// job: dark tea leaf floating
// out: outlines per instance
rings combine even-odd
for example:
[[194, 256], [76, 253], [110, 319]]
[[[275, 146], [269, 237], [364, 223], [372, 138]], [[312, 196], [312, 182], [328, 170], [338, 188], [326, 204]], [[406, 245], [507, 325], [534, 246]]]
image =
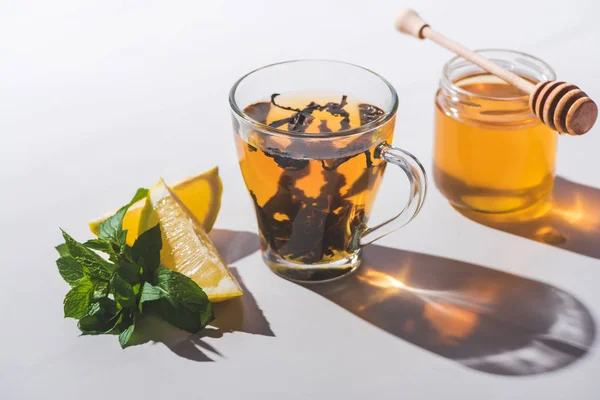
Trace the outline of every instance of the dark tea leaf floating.
[[307, 127], [313, 122], [314, 118], [312, 115], [301, 112], [296, 114], [290, 118], [288, 125], [288, 129], [289, 131], [302, 133], [306, 131]]
[[307, 198], [303, 191], [296, 187], [296, 181], [308, 175], [309, 171], [305, 170], [294, 171], [284, 170], [279, 179], [276, 193], [261, 208], [254, 193], [250, 191], [257, 213], [260, 231], [273, 249], [278, 250], [289, 241], [293, 231], [294, 223], [297, 219], [298, 214], [304, 202]]
[[[364, 103], [360, 103], [358, 107], [361, 126], [367, 124], [376, 120], [380, 117], [385, 113], [382, 109], [372, 105]], [[369, 169], [373, 164], [369, 150], [364, 152], [366, 159], [366, 165]]]
[[[373, 150], [364, 150], [371, 147], [373, 139], [368, 135], [359, 135], [344, 148], [344, 153], [352, 155], [336, 158], [317, 158], [311, 161], [319, 161], [322, 167], [321, 173], [324, 182], [315, 198], [311, 197], [298, 187], [298, 180], [308, 177], [315, 169], [309, 168], [311, 160], [292, 158], [288, 154], [302, 154], [311, 142], [295, 140], [283, 149], [269, 147], [259, 150], [266, 156], [272, 158], [281, 170], [276, 193], [261, 207], [254, 192], [250, 192], [256, 210], [263, 244], [289, 261], [310, 264], [322, 262], [339, 254], [356, 250], [357, 238], [366, 222], [365, 206], [357, 198], [373, 188], [383, 172], [383, 164], [374, 164]], [[276, 100], [279, 94], [272, 94], [270, 103], [256, 103], [248, 113], [255, 120], [266, 123], [269, 111], [274, 107], [294, 112], [289, 117], [271, 122], [269, 126], [275, 128], [287, 125], [287, 131], [304, 134], [315, 118], [314, 111], [325, 111], [335, 117], [341, 117], [340, 130], [350, 129], [350, 113], [343, 108], [347, 105], [347, 96], [342, 96], [340, 103], [328, 102], [324, 106], [312, 101], [302, 109], [278, 104]], [[364, 153], [366, 166], [358, 177], [349, 182], [344, 172], [337, 171], [341, 165]], [[383, 110], [368, 104], [359, 104], [360, 125], [374, 121], [384, 114]], [[324, 134], [333, 132], [327, 122], [332, 120], [321, 119], [317, 129]], [[333, 147], [325, 155], [333, 154], [340, 150]], [[249, 152], [257, 151], [256, 147], [248, 145]], [[323, 147], [325, 143], [313, 143]], [[342, 193], [348, 182], [350, 186]]]
[[269, 124], [269, 127], [276, 128], [278, 128], [283, 125], [288, 124], [292, 121], [292, 118], [290, 117], [288, 118], [287, 118], [275, 121]]
[[[376, 120], [384, 114], [385, 112], [376, 106], [364, 103], [358, 105], [359, 111], [360, 122], [361, 126], [365, 125]], [[370, 147], [370, 143], [364, 143], [368, 140], [372, 140], [367, 136], [360, 136], [347, 146], [346, 150], [353, 152], [358, 151], [366, 147]], [[366, 158], [366, 167], [369, 168], [373, 166], [373, 162], [369, 150], [363, 152]]]
[[373, 165], [373, 164], [369, 150], [366, 150], [364, 153], [366, 157], [366, 167], [369, 168]]
[[347, 104], [347, 96], [343, 95], [340, 103], [328, 102], [324, 107], [320, 108], [321, 112], [324, 108], [328, 112], [334, 116], [341, 116], [344, 118], [340, 122], [341, 126], [341, 130], [345, 130], [350, 129], [350, 114], [342, 108]]
[[[289, 111], [294, 111], [293, 115], [289, 117], [271, 122], [269, 126], [275, 128], [288, 124], [288, 131], [299, 133], [304, 133], [308, 127], [314, 120], [312, 113], [316, 110], [329, 112], [332, 116], [342, 116], [341, 129], [347, 129], [350, 127], [349, 120], [349, 113], [342, 108], [347, 105], [347, 96], [343, 95], [340, 103], [330, 102], [323, 106], [313, 101], [307, 105], [304, 109], [290, 107], [278, 104], [275, 100], [280, 94], [275, 93], [271, 95], [271, 102], [268, 109], [264, 103], [256, 103], [252, 108], [253, 118], [264, 117], [265, 122], [271, 105]], [[269, 157], [273, 158], [280, 167], [289, 170], [299, 170], [306, 167], [310, 161], [306, 160], [299, 160], [287, 157], [278, 149], [269, 148], [264, 154]], [[319, 129], [321, 133], [332, 132], [327, 126], [327, 120], [322, 120]], [[346, 157], [333, 162], [333, 169], [352, 157]], [[328, 170], [324, 163], [323, 168]]]
[[259, 123], [266, 124], [267, 119], [271, 106], [271, 102], [259, 102], [261, 103], [256, 103], [246, 107], [244, 110], [245, 114], [250, 117]]
[[[266, 123], [271, 106], [271, 102], [260, 102], [248, 106], [243, 110], [247, 115], [256, 121], [260, 123], [266, 124]], [[248, 151], [252, 152], [256, 152], [257, 148], [248, 143], [247, 144]]]
[[336, 170], [339, 166], [352, 158], [356, 156], [357, 155], [352, 155], [354, 156], [349, 156], [333, 159], [325, 160], [321, 160], [321, 162], [322, 166], [325, 171], [332, 171]]
[[[310, 264], [318, 262], [327, 254], [333, 255], [334, 250], [346, 249], [344, 243], [338, 243], [339, 246], [333, 246], [331, 242], [335, 240], [328, 228], [339, 223], [343, 224], [346, 219], [340, 220], [339, 215], [333, 211], [343, 206], [346, 201], [339, 194], [341, 189], [346, 183], [345, 176], [336, 172], [322, 172], [325, 182], [316, 198], [310, 198], [304, 197], [301, 201], [302, 206], [299, 211], [293, 224], [293, 230], [290, 239], [282, 250], [301, 262]], [[340, 235], [345, 236], [343, 227], [337, 227]]]
[[[279, 94], [281, 93], [275, 93], [271, 95], [271, 104], [281, 109], [292, 111], [294, 111], [298, 113], [302, 112], [302, 110], [298, 108], [294, 108], [286, 106], [280, 105], [275, 102], [275, 98], [281, 95]], [[311, 102], [311, 104], [316, 104], [313, 102]], [[310, 106], [306, 108], [310, 108]]]
[[[347, 105], [347, 96], [343, 95], [340, 103], [330, 102], [322, 106], [313, 101], [303, 109], [296, 108], [280, 105], [274, 100], [281, 94], [277, 93], [271, 94], [271, 104], [278, 108], [296, 112], [290, 117], [272, 122], [269, 126], [276, 128], [288, 123], [288, 131], [295, 132], [305, 132], [309, 125], [313, 122], [314, 118], [312, 114], [315, 110], [322, 111], [326, 111], [334, 116], [339, 116], [343, 117], [340, 122], [341, 126], [341, 130], [346, 130], [350, 128], [350, 114], [342, 108]], [[330, 130], [320, 132], [332, 132]]]
[[367, 124], [376, 120], [385, 113], [384, 111], [377, 107], [369, 104], [362, 103], [358, 105], [359, 109], [359, 114], [361, 126]]
[[374, 185], [377, 181], [379, 174], [383, 172], [382, 168], [377, 169], [367, 168], [362, 172], [359, 178], [355, 181], [344, 196], [344, 198], [350, 198], [363, 192], [366, 190], [372, 190]]
[[272, 148], [268, 148], [266, 152], [264, 150], [263, 153], [267, 156], [273, 158], [278, 165], [280, 167], [286, 170], [291, 170], [296, 171], [305, 168], [309, 164], [309, 160], [289, 158], [282, 154], [282, 152], [278, 149]]
[[[346, 130], [350, 128], [350, 115], [347, 111], [343, 109], [347, 104], [347, 96], [343, 95], [340, 103], [329, 102], [322, 106], [313, 101], [307, 105], [304, 109], [290, 107], [278, 104], [275, 100], [280, 94], [276, 93], [271, 95], [271, 104], [279, 108], [290, 111], [296, 112], [290, 117], [272, 122], [269, 126], [274, 127], [279, 127], [287, 123], [289, 131], [303, 133], [314, 120], [312, 113], [316, 110], [321, 111], [326, 111], [333, 116], [341, 116], [340, 126], [341, 130]], [[324, 160], [321, 161], [323, 168], [327, 171], [333, 171], [340, 165], [355, 156], [349, 156], [341, 158], [327, 161], [330, 165], [327, 165]], [[321, 120], [321, 124], [318, 127], [320, 133], [329, 133], [333, 131], [327, 125], [327, 120]], [[289, 165], [289, 162], [280, 159], [275, 161], [281, 166], [283, 164]]]
[[295, 112], [292, 116], [280, 120], [274, 121], [268, 126], [276, 128], [288, 123], [288, 131], [301, 133], [305, 132], [309, 125], [313, 122], [314, 118], [311, 113], [320, 107], [319, 105], [313, 102], [303, 109], [294, 108], [280, 105], [275, 102], [275, 98], [281, 94], [277, 93], [271, 95], [271, 104], [281, 109]]

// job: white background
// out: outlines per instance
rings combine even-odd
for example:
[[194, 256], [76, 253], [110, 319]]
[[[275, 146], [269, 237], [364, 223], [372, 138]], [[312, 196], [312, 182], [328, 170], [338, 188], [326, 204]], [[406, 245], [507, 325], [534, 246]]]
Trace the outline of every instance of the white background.
[[[405, 338], [397, 329], [412, 301], [409, 293], [388, 293], [391, 297], [377, 300], [381, 292], [357, 287], [342, 288], [342, 306], [313, 290], [283, 280], [270, 273], [260, 259], [254, 234], [223, 231], [256, 232], [254, 215], [238, 169], [231, 130], [227, 96], [232, 83], [247, 71], [275, 61], [300, 58], [330, 58], [361, 64], [383, 75], [397, 88], [400, 98], [395, 144], [413, 152], [431, 169], [433, 99], [442, 65], [451, 56], [445, 49], [395, 33], [392, 24], [397, 9], [412, 5], [434, 27], [473, 48], [509, 48], [537, 55], [555, 68], [560, 79], [580, 85], [592, 98], [600, 99], [600, 5], [595, 1], [418, 1], [411, 5], [398, 1], [97, 1], [45, 1], [34, 3], [1, 0], [0, 5], [0, 221], [1, 264], [0, 399], [157, 398], [280, 398], [483, 399], [599, 399], [600, 355], [592, 323], [572, 326], [574, 337], [587, 337], [582, 352], [572, 357], [559, 349], [583, 346], [577, 339], [561, 346], [531, 339], [519, 316], [556, 318], [556, 305], [544, 302], [559, 292], [568, 320], [600, 319], [600, 259], [593, 243], [600, 245], [600, 198], [596, 188], [600, 188], [600, 124], [583, 138], [560, 137], [557, 174], [588, 195], [583, 199], [585, 231], [573, 242], [567, 231], [567, 248], [558, 248], [472, 222], [452, 209], [431, 182], [429, 196], [420, 216], [413, 223], [368, 249], [365, 264], [373, 270], [408, 263], [433, 288], [443, 287], [456, 268], [465, 279], [489, 276], [491, 269], [518, 275], [492, 274], [514, 301], [512, 312], [478, 321], [492, 331], [481, 344], [483, 353], [521, 377], [483, 371], [470, 361], [440, 353]], [[151, 186], [160, 176], [171, 182], [209, 168], [218, 164], [224, 184], [223, 204], [216, 226], [217, 240], [248, 290], [244, 300], [217, 306], [216, 328], [194, 338], [172, 330], [146, 344], [121, 351], [115, 337], [79, 337], [75, 321], [62, 319], [62, 299], [67, 290], [54, 265], [61, 226], [81, 241], [90, 236], [85, 222], [124, 203], [139, 186]], [[381, 219], [400, 206], [400, 174], [389, 173], [377, 205]], [[449, 348], [468, 352], [478, 346], [468, 337], [450, 341]], [[497, 348], [512, 334], [526, 338], [522, 348]], [[446, 305], [449, 325], [472, 317]], [[361, 311], [353, 301], [370, 297], [385, 304]], [[526, 288], [511, 292], [512, 285]]]

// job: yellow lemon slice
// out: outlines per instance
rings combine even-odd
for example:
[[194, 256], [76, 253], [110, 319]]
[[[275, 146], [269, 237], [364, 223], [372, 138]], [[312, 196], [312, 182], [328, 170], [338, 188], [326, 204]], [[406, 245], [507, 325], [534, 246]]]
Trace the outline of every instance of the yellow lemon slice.
[[161, 265], [186, 275], [197, 283], [206, 293], [210, 301], [215, 302], [226, 300], [243, 294], [242, 290], [220, 257], [216, 249], [201, 224], [194, 215], [174, 192], [162, 181], [151, 188], [140, 218], [140, 225], [139, 232], [143, 232], [160, 222], [163, 246], [161, 252]]
[[[222, 183], [219, 176], [217, 167], [195, 176], [190, 177], [171, 186], [172, 190], [185, 205], [189, 212], [194, 215], [201, 224], [206, 232], [210, 231], [214, 224], [220, 208], [222, 189]], [[139, 234], [140, 217], [145, 201], [141, 200], [131, 206], [125, 216], [123, 222], [123, 229], [128, 230], [127, 239], [127, 243], [132, 246]], [[98, 235], [100, 224], [116, 212], [116, 210], [96, 220], [89, 222], [89, 228], [96, 235]]]

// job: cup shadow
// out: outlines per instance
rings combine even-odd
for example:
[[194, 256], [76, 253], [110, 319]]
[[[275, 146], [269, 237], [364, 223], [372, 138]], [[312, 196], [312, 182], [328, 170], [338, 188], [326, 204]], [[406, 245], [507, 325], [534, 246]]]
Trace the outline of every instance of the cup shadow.
[[[137, 338], [136, 344], [151, 342], [163, 344], [180, 357], [199, 362], [214, 361], [214, 356], [226, 357], [203, 339], [208, 338], [221, 338], [224, 334], [238, 332], [275, 337], [270, 325], [252, 294], [245, 285], [236, 267], [230, 266], [230, 271], [238, 281], [244, 292], [243, 296], [225, 302], [212, 304], [216, 318], [210, 325], [197, 334], [190, 334], [172, 326], [158, 318], [152, 317], [145, 318], [141, 322], [139, 331], [147, 332], [146, 336]], [[210, 234], [211, 239], [226, 263], [231, 264], [253, 253], [259, 249], [259, 237], [254, 233], [215, 229]]]
[[365, 248], [363, 264], [355, 274], [340, 281], [306, 287], [342, 307], [366, 321], [401, 339], [472, 369], [493, 374], [518, 376], [544, 373], [567, 366], [585, 355], [590, 349], [595, 337], [595, 323], [587, 308], [573, 296], [553, 286], [481, 266], [435, 256], [372, 245]]
[[573, 182], [561, 177], [556, 177], [551, 201], [536, 208], [521, 213], [508, 215], [491, 215], [458, 210], [464, 216], [476, 222], [489, 227], [586, 256], [600, 259], [600, 195], [600, 189]]

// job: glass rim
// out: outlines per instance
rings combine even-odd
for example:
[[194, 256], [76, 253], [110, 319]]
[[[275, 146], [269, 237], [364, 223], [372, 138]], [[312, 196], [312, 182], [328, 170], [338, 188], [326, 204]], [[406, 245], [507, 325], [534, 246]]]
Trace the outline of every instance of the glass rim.
[[[229, 96], [229, 100], [230, 106], [234, 113], [247, 122], [260, 129], [269, 133], [288, 137], [307, 138], [321, 138], [344, 137], [361, 134], [372, 130], [386, 123], [395, 116], [398, 106], [398, 96], [396, 91], [389, 81], [382, 76], [367, 68], [352, 63], [329, 59], [295, 59], [269, 64], [253, 70], [244, 75], [235, 82], [230, 91]], [[255, 120], [246, 114], [238, 105], [235, 98], [238, 87], [245, 79], [258, 72], [269, 68], [281, 65], [297, 63], [303, 63], [305, 62], [320, 62], [344, 65], [354, 67], [362, 70], [380, 79], [388, 88], [392, 96], [392, 104], [380, 117], [366, 124], [353, 128], [327, 133], [304, 133], [292, 132], [278, 128], [274, 128]]]
[[[509, 101], [526, 100], [528, 103], [529, 94], [515, 97], [498, 97], [475, 94], [455, 84], [449, 77], [449, 72], [452, 67], [452, 64], [461, 59], [463, 59], [467, 64], [477, 65], [457, 55], [453, 57], [443, 65], [442, 73], [441, 84], [446, 87], [459, 94], [467, 96], [474, 96], [482, 99], [498, 101]], [[535, 56], [519, 51], [507, 49], [495, 48], [474, 49], [475, 53], [496, 52], [502, 52], [514, 55], [518, 55], [534, 61], [540, 64], [545, 68], [550, 80], [556, 80], [556, 74], [553, 68], [546, 62]], [[462, 80], [464, 78], [459, 78], [458, 81]]]

